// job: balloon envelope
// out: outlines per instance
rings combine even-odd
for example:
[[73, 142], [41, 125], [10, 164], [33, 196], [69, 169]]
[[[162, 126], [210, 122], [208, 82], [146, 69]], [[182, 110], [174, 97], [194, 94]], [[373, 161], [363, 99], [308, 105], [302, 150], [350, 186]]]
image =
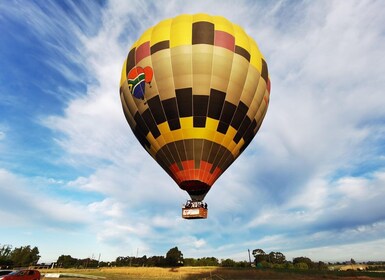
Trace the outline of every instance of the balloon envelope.
[[203, 14], [183, 15], [165, 20], [145, 31], [139, 39], [133, 44], [123, 65], [120, 86], [120, 95], [125, 116], [133, 132], [141, 144], [147, 151], [183, 190], [187, 191], [193, 200], [201, 201], [218, 178], [244, 150], [255, 136], [264, 118], [269, 104], [270, 84], [267, 65], [254, 40], [246, 34], [242, 28], [222, 17]]

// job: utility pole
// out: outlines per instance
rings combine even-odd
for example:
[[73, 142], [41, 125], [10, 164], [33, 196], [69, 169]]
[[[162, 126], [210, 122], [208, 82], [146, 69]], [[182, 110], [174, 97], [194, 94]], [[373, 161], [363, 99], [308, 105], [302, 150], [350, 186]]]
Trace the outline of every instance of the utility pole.
[[248, 249], [249, 261], [250, 266], [251, 266], [251, 262], [250, 249]]

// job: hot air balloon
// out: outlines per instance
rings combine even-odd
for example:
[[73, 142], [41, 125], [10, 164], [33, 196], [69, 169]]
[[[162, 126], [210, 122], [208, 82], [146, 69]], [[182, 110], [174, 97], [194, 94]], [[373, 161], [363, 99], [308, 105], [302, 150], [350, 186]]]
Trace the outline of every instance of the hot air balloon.
[[220, 16], [212, 16], [204, 14], [182, 15], [164, 20], [145, 31], [131, 47], [123, 65], [120, 84], [120, 95], [124, 114], [134, 134], [144, 148], [172, 178], [180, 188], [188, 193], [191, 198], [182, 209], [182, 218], [207, 218], [207, 207], [203, 200], [213, 184], [244, 150], [250, 143], [261, 126], [269, 104], [270, 84], [267, 65], [254, 40], [239, 26]]

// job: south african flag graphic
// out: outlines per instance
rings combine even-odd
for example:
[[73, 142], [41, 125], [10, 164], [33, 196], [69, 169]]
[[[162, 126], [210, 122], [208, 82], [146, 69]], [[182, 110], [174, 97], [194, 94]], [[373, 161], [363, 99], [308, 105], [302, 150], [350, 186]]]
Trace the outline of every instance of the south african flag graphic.
[[144, 67], [146, 68], [138, 67], [134, 67], [128, 74], [127, 76], [128, 86], [131, 93], [135, 98], [144, 100], [145, 90], [145, 84], [146, 82], [150, 84], [151, 83], [152, 75], [152, 71], [151, 67]]

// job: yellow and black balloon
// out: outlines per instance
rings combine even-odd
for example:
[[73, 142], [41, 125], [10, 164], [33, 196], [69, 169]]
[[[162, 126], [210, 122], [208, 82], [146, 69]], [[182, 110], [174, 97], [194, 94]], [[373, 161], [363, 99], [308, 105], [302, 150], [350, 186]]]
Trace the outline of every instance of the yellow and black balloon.
[[193, 201], [201, 201], [218, 178], [248, 146], [261, 126], [269, 104], [270, 84], [267, 65], [255, 41], [239, 26], [232, 23], [223, 17], [204, 14], [182, 15], [162, 21], [144, 32], [131, 48], [123, 65], [120, 84], [120, 96], [125, 116], [134, 134], [144, 148], [174, 180], [180, 188], [188, 192]]

